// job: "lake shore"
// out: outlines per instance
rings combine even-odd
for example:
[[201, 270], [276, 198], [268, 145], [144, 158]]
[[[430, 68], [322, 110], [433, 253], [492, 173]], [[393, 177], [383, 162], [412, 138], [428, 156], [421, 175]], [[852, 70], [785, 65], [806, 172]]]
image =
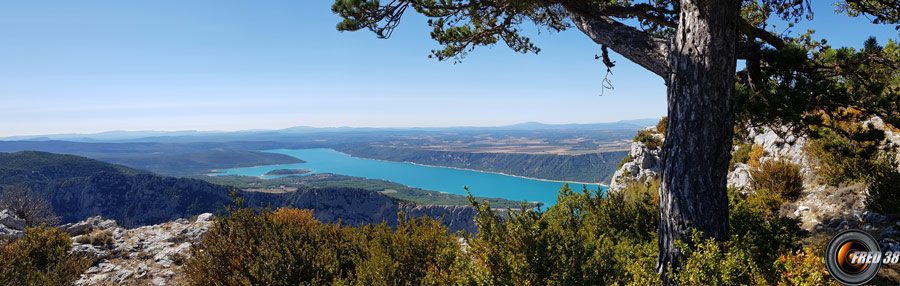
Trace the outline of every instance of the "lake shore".
[[[208, 174], [204, 175], [211, 176], [217, 176], [217, 174], [222, 174], [227, 173], [222, 171], [223, 170], [233, 170], [246, 169], [262, 167], [279, 166], [283, 166], [296, 165], [294, 164], [275, 164], [271, 165], [261, 165], [245, 167], [232, 168], [220, 169], [216, 169], [210, 170]], [[301, 163], [295, 163], [298, 164], [303, 164]]]
[[[500, 172], [496, 172], [472, 169], [456, 167], [432, 165], [418, 163], [405, 161], [394, 161], [360, 157], [329, 148], [325, 148], [347, 156], [360, 159], [396, 163], [406, 163], [419, 166], [441, 168], [445, 168], [477, 172], [484, 173], [495, 174], [525, 179], [549, 182], [564, 183], [588, 185], [598, 185], [609, 189], [609, 185], [601, 183], [584, 182], [555, 180], [536, 178], [510, 174]], [[273, 165], [263, 165], [246, 167], [232, 168], [228, 168], [228, 170], [247, 169], [260, 167], [283, 166], [296, 165], [294, 164], [275, 164]], [[210, 171], [210, 173], [206, 176], [215, 176], [223, 174], [222, 169], [215, 169]], [[260, 152], [267, 152], [279, 154], [275, 152], [270, 152], [270, 150], [263, 150]], [[264, 180], [264, 176], [256, 176]]]
[[406, 163], [415, 165], [428, 167], [447, 168], [461, 170], [472, 171], [484, 173], [496, 174], [508, 176], [533, 180], [543, 181], [550, 182], [567, 183], [574, 184], [593, 185], [597, 185], [609, 188], [608, 184], [598, 183], [581, 182], [571, 181], [565, 181], [555, 180], [536, 178], [529, 177], [498, 172], [471, 169], [456, 167], [433, 165], [424, 164], [412, 162], [404, 161], [395, 161], [376, 159], [371, 158], [359, 157], [336, 150], [328, 148], [342, 154], [352, 157], [362, 159], [372, 160], [385, 162], [402, 163]]

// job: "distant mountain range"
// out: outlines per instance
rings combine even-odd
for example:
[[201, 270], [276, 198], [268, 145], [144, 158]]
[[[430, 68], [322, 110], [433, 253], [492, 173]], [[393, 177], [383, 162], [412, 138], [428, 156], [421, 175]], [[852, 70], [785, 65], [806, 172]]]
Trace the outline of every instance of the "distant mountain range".
[[527, 122], [505, 126], [487, 127], [462, 126], [456, 127], [408, 127], [386, 128], [352, 127], [317, 127], [299, 126], [276, 130], [211, 131], [198, 131], [194, 130], [172, 131], [112, 131], [89, 134], [59, 134], [0, 137], [0, 141], [43, 141], [60, 140], [80, 142], [154, 142], [177, 141], [195, 141], [199, 139], [205, 139], [210, 141], [237, 140], [247, 140], [247, 138], [269, 138], [273, 137], [319, 133], [362, 132], [390, 132], [413, 131], [421, 132], [434, 131], [444, 132], [490, 130], [562, 130], [573, 129], [577, 130], [594, 129], [638, 129], [654, 125], [660, 120], [649, 118], [603, 123], [577, 124], [547, 124], [536, 122]]

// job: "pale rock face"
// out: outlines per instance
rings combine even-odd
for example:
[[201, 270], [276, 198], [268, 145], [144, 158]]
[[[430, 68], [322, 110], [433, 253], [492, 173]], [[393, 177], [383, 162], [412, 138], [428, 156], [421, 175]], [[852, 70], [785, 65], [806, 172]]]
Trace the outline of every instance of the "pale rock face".
[[214, 220], [214, 215], [210, 213], [203, 213], [205, 214], [198, 215], [197, 220], [199, 222], [207, 222], [212, 221], [213, 218]]
[[612, 178], [610, 185], [610, 190], [615, 191], [621, 191], [629, 181], [645, 181], [649, 179], [658, 178], [662, 165], [662, 161], [660, 156], [661, 148], [651, 149], [641, 142], [633, 142], [631, 148], [630, 155], [632, 160], [624, 164], [620, 169], [616, 171]]
[[22, 230], [26, 227], [26, 223], [24, 219], [22, 219], [17, 216], [11, 211], [5, 209], [0, 211], [0, 225], [3, 225], [10, 229], [17, 230]]
[[7, 227], [4, 225], [0, 224], [0, 240], [8, 240], [20, 238], [24, 236], [24, 231], [12, 229]]
[[[804, 136], [796, 136], [789, 133], [782, 137], [777, 133], [771, 129], [763, 127], [761, 133], [754, 129], [750, 130], [750, 135], [754, 144], [762, 146], [766, 154], [764, 157], [760, 158], [760, 164], [769, 160], [784, 160], [800, 166], [802, 175], [806, 178], [808, 178], [815, 174], [814, 166], [807, 155], [805, 149], [808, 139]], [[787, 133], [786, 129], [782, 131], [786, 131], [782, 133]]]
[[91, 223], [87, 221], [81, 221], [81, 222], [65, 224], [60, 226], [60, 229], [71, 236], [76, 236], [84, 234], [90, 231], [93, 227]]
[[[875, 116], [863, 123], [865, 124], [872, 124], [876, 128], [881, 130], [885, 132], [885, 136], [888, 141], [895, 146], [900, 146], [900, 132], [895, 132], [891, 130], [886, 127], [884, 122], [881, 117]], [[897, 156], [897, 161], [900, 161], [900, 152]]]
[[749, 187], [750, 181], [750, 168], [748, 164], [742, 163], [736, 163], [733, 171], [729, 172], [727, 179], [728, 183], [728, 187], [732, 187], [742, 189]]
[[0, 240], [10, 240], [20, 238], [25, 235], [24, 230], [26, 223], [23, 219], [19, 218], [14, 214], [10, 211], [3, 209], [5, 210], [0, 210]]
[[69, 252], [83, 256], [89, 257], [91, 259], [101, 259], [106, 258], [109, 254], [109, 250], [100, 247], [88, 244], [84, 244], [73, 242], [72, 247]]
[[99, 247], [91, 245], [73, 243], [72, 253], [89, 254], [94, 251], [99, 261], [85, 272], [75, 285], [178, 285], [183, 278], [182, 262], [190, 257], [190, 249], [192, 245], [200, 240], [202, 236], [212, 225], [212, 214], [200, 214], [195, 221], [182, 220], [130, 229], [126, 229], [114, 226], [101, 219], [90, 218], [89, 221], [96, 222], [95, 232], [105, 227], [113, 233], [114, 244], [107, 247]]
[[96, 229], [97, 230], [101, 230], [116, 229], [120, 226], [118, 224], [115, 220], [109, 219], [104, 219], [98, 216], [94, 216], [86, 219], [86, 220], [74, 223], [70, 223], [66, 224], [60, 226], [60, 230], [72, 236], [77, 236], [82, 235]]

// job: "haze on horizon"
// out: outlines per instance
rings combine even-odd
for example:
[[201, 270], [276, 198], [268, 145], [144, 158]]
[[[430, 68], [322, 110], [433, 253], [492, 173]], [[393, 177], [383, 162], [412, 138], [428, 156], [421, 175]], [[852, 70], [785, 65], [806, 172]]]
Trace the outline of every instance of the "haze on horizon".
[[[179, 1], [127, 2], [106, 0], [85, 2], [15, 1], [0, 0], [0, 111], [0, 137], [49, 134], [94, 133], [116, 130], [225, 130], [280, 129], [296, 126], [331, 127], [411, 127], [500, 126], [532, 121], [553, 124], [611, 122], [630, 119], [659, 118], [667, 112], [663, 80], [614, 54], [617, 64], [610, 78], [615, 89], [602, 91], [601, 81], [607, 68], [594, 58], [600, 48], [576, 30], [536, 35], [533, 40], [543, 49], [539, 55], [511, 53], [504, 45], [477, 49], [459, 64], [428, 59], [428, 52], [439, 45], [429, 38], [423, 17], [410, 15], [388, 41], [378, 39], [369, 32], [341, 33], [334, 29], [340, 18], [330, 12], [330, 1], [270, 1], [266, 5], [245, 1]], [[870, 35], [876, 35], [883, 42], [898, 35], [892, 26], [872, 26], [867, 19], [834, 15], [829, 4], [816, 2], [814, 23], [802, 22], [792, 30], [799, 33], [809, 26], [820, 28], [816, 36], [828, 38], [832, 46], [859, 46]], [[853, 33], [862, 28], [868, 33]]]

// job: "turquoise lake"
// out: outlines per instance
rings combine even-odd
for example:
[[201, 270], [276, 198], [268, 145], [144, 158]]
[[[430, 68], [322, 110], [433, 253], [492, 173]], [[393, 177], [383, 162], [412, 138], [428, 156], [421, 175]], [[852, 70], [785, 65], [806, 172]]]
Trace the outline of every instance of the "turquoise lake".
[[[425, 166], [408, 163], [389, 162], [369, 159], [358, 158], [330, 149], [278, 149], [263, 151], [284, 154], [304, 160], [306, 163], [220, 170], [216, 175], [233, 175], [260, 176], [274, 169], [309, 169], [316, 173], [329, 173], [374, 179], [383, 179], [418, 188], [462, 195], [467, 194], [463, 187], [467, 186], [474, 196], [495, 197], [515, 200], [546, 203], [544, 209], [554, 203], [559, 190], [565, 183], [523, 178], [499, 174], [449, 168]], [[585, 184], [569, 184], [573, 190], [580, 191]], [[599, 185], [587, 184], [587, 189], [596, 190]]]

